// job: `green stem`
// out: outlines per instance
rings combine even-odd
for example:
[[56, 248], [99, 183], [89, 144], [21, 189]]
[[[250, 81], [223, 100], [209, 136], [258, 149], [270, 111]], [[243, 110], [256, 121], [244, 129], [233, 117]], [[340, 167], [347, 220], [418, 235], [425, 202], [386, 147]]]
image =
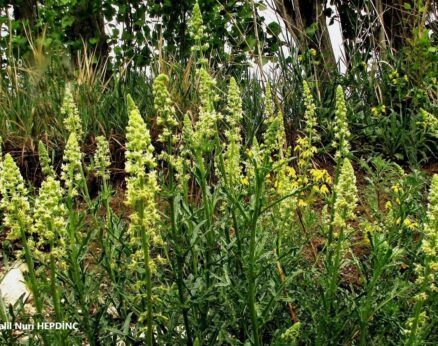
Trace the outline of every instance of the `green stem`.
[[[170, 209], [171, 221], [172, 236], [175, 241], [174, 248], [176, 259], [177, 282], [178, 294], [180, 302], [182, 306], [182, 312], [184, 323], [185, 328], [187, 336], [187, 345], [189, 346], [193, 345], [190, 325], [188, 315], [189, 309], [185, 307], [184, 298], [184, 292], [183, 269], [183, 259], [179, 250], [178, 232], [177, 228], [175, 210], [176, 212], [175, 203], [175, 195], [174, 174], [172, 165], [169, 161], [169, 189], [171, 193], [170, 195], [169, 202]], [[172, 142], [170, 137], [167, 144], [168, 148], [167, 151], [169, 154], [173, 152], [172, 147]]]
[[[418, 300], [415, 305], [414, 310], [414, 315], [412, 327], [410, 333], [409, 339], [408, 340], [407, 345], [412, 346], [416, 345], [418, 344], [417, 335], [417, 330], [419, 325], [420, 315], [424, 304], [424, 300]], [[426, 264], [426, 268], [423, 281], [420, 292], [423, 293], [427, 291], [427, 288], [429, 284], [430, 268], [428, 264]]]
[[256, 172], [256, 193], [254, 201], [254, 209], [253, 214], [251, 219], [250, 230], [251, 231], [249, 259], [248, 292], [248, 300], [251, 317], [251, 320], [253, 328], [253, 341], [256, 346], [260, 345], [259, 327], [257, 314], [256, 307], [256, 284], [255, 261], [256, 237], [257, 221], [260, 214], [261, 208], [261, 203], [262, 185], [264, 180], [264, 176], [260, 177], [260, 172]]
[[153, 316], [152, 297], [152, 273], [150, 265], [149, 239], [146, 231], [143, 225], [144, 215], [144, 207], [142, 202], [139, 209], [140, 221], [140, 233], [143, 250], [144, 259], [146, 274], [145, 278], [146, 282], [146, 291], [147, 307], [147, 323], [146, 344], [149, 346], [153, 346], [153, 325], [152, 320]]
[[212, 222], [212, 218], [210, 204], [210, 200], [208, 195], [208, 191], [205, 166], [201, 155], [198, 155], [197, 159], [198, 163], [198, 168], [200, 172], [199, 177], [199, 183], [201, 188], [206, 220], [206, 230], [207, 228], [206, 237], [207, 242], [206, 263], [206, 281], [207, 287], [210, 287], [210, 277], [211, 259], [212, 239], [211, 228]]
[[[103, 194], [105, 197], [103, 202], [105, 207], [106, 213], [106, 219], [107, 235], [109, 230], [112, 224], [112, 211], [109, 202], [109, 198], [110, 192], [108, 186], [107, 180], [105, 177], [105, 169], [102, 170], [101, 175], [103, 178]], [[106, 240], [106, 238], [103, 234], [103, 227], [101, 230], [101, 237], [100, 237], [102, 245], [103, 256], [105, 259], [106, 265], [108, 269], [112, 281], [114, 284], [116, 280], [114, 270], [112, 264], [113, 263], [112, 258], [112, 253], [110, 248], [109, 250], [107, 245], [111, 243]]]
[[[50, 281], [52, 297], [54, 306], [55, 314], [57, 322], [62, 322], [62, 316], [60, 304], [60, 298], [58, 290], [56, 286], [56, 266], [54, 257], [52, 253], [53, 249], [54, 251], [53, 241], [52, 239], [50, 246], [50, 274], [51, 276]], [[56, 334], [58, 341], [61, 345], [65, 345], [64, 335], [63, 337], [64, 331], [59, 331], [61, 332]]]
[[60, 305], [60, 298], [58, 290], [56, 286], [56, 265], [54, 257], [52, 254], [53, 249], [54, 251], [53, 241], [51, 241], [51, 246], [50, 244], [51, 250], [50, 258], [51, 284], [51, 288], [55, 314], [57, 321], [61, 322], [62, 320], [62, 315]]
[[25, 253], [25, 257], [26, 263], [28, 267], [30, 283], [32, 293], [35, 303], [38, 314], [42, 314], [42, 303], [41, 299], [39, 295], [39, 289], [38, 289], [33, 259], [30, 251], [25, 232], [23, 225], [20, 225], [20, 230], [24, 249]]
[[150, 260], [148, 242], [146, 232], [142, 226], [141, 231], [142, 244], [144, 252], [144, 259], [146, 266], [146, 279], [147, 301], [147, 336], [146, 341], [148, 346], [153, 346], [152, 311], [152, 281], [151, 283], [152, 277], [151, 270], [149, 262]]
[[76, 236], [76, 220], [75, 213], [73, 210], [73, 201], [71, 195], [70, 195], [67, 201], [67, 204], [69, 212], [69, 238], [70, 244], [71, 258], [70, 263], [71, 263], [73, 287], [81, 308], [84, 317], [83, 318], [86, 330], [89, 343], [94, 346], [96, 344], [92, 329], [90, 324], [89, 313], [83, 294], [84, 290], [79, 261], [79, 257], [77, 249]]

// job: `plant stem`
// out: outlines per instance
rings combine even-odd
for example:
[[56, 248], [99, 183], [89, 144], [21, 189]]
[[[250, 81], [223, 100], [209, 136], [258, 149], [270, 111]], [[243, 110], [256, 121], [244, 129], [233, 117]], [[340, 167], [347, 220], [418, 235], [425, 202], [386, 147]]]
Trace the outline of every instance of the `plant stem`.
[[140, 203], [139, 213], [140, 217], [140, 233], [143, 250], [144, 259], [146, 274], [145, 280], [146, 280], [147, 318], [147, 323], [146, 344], [149, 346], [153, 346], [153, 328], [152, 319], [153, 315], [152, 304], [152, 274], [150, 264], [149, 239], [145, 229], [143, 225], [144, 215], [144, 208], [143, 203]]
[[[185, 307], [184, 298], [183, 264], [183, 259], [180, 252], [178, 243], [178, 231], [176, 222], [177, 216], [176, 217], [175, 198], [175, 193], [174, 174], [172, 165], [169, 162], [169, 185], [170, 195], [169, 200], [171, 223], [171, 232], [174, 242], [174, 248], [176, 259], [176, 270], [178, 294], [180, 302], [182, 306], [182, 312], [184, 323], [185, 328], [187, 336], [187, 345], [189, 346], [193, 345], [191, 331], [188, 315], [189, 309]], [[169, 138], [167, 143], [168, 149], [167, 149], [169, 154], [173, 152], [171, 138]]]
[[20, 225], [20, 230], [24, 249], [25, 253], [25, 257], [26, 263], [28, 267], [31, 290], [32, 292], [38, 314], [42, 314], [42, 302], [39, 293], [34, 266], [34, 262], [30, 251], [25, 232], [23, 225]]
[[256, 192], [254, 202], [254, 209], [253, 214], [251, 220], [250, 229], [251, 233], [250, 238], [249, 266], [248, 285], [248, 300], [250, 311], [253, 330], [254, 345], [260, 345], [258, 318], [256, 308], [256, 284], [255, 261], [256, 239], [257, 222], [261, 209], [261, 203], [262, 185], [264, 178], [256, 169]]

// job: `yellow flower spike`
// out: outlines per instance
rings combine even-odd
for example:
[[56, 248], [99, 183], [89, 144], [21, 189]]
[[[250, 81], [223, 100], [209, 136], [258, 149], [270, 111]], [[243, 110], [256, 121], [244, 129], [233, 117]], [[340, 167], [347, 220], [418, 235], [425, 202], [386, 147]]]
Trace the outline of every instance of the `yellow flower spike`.
[[111, 156], [108, 141], [102, 136], [96, 137], [97, 146], [96, 151], [94, 155], [94, 167], [97, 175], [105, 179], [110, 179], [108, 169], [111, 164]]
[[296, 177], [296, 172], [294, 168], [293, 167], [289, 167], [288, 165], [287, 170], [288, 174], [292, 177]]
[[169, 141], [169, 138], [172, 142], [176, 142], [176, 138], [174, 138], [173, 130], [178, 124], [175, 113], [175, 109], [168, 90], [167, 87], [168, 80], [168, 76], [164, 74], [159, 74], [155, 79], [153, 83], [154, 108], [158, 115], [157, 120], [157, 124], [163, 129], [158, 138], [159, 141], [165, 143]]
[[298, 165], [301, 174], [305, 174], [317, 149], [313, 144], [320, 139], [316, 131], [316, 108], [312, 94], [312, 93], [307, 82], [305, 80], [303, 83], [303, 89], [305, 109], [306, 109], [304, 114], [305, 126], [302, 136], [297, 139], [296, 144], [294, 151], [298, 153]]
[[54, 176], [55, 174], [53, 167], [52, 167], [50, 158], [46, 148], [44, 144], [40, 141], [38, 143], [38, 152], [39, 160], [42, 172], [45, 176]]
[[63, 162], [61, 176], [61, 180], [63, 180], [68, 191], [68, 193], [71, 198], [77, 196], [78, 192], [78, 187], [83, 179], [81, 175], [82, 155], [79, 145], [76, 132], [71, 132], [68, 139], [64, 152]]
[[[435, 284], [435, 277], [438, 272], [438, 260], [437, 256], [438, 252], [438, 175], [436, 174], [432, 177], [432, 181], [429, 194], [429, 202], [427, 214], [427, 221], [424, 228], [424, 236], [419, 250], [425, 255], [424, 265], [417, 265], [415, 272], [419, 275], [418, 280], [422, 282], [428, 279], [429, 288]], [[424, 275], [429, 272], [428, 276]]]
[[278, 158], [284, 158], [284, 156], [286, 145], [286, 141], [284, 123], [283, 115], [281, 111], [274, 113], [274, 105], [272, 97], [271, 87], [269, 82], [266, 87], [265, 98], [265, 116], [267, 128], [263, 136], [263, 148], [269, 155], [277, 151], [278, 151]]
[[214, 105], [216, 96], [214, 89], [216, 84], [215, 80], [203, 66], [197, 72], [199, 79], [199, 97], [200, 99], [199, 116], [198, 120], [195, 125], [192, 143], [195, 150], [200, 150], [203, 152], [209, 152], [212, 148], [211, 143], [216, 134], [216, 127], [217, 121], [221, 119], [221, 115], [216, 112]]
[[156, 273], [157, 261], [151, 255], [151, 247], [158, 248], [163, 244], [158, 224], [159, 216], [156, 198], [159, 190], [157, 179], [156, 161], [149, 131], [131, 97], [128, 94], [128, 104], [129, 118], [126, 136], [126, 156], [125, 169], [127, 173], [126, 183], [127, 181], [126, 203], [132, 210], [128, 231], [129, 244], [132, 250], [128, 269], [135, 273], [144, 272], [132, 286], [135, 291], [145, 292], [144, 298], [147, 302], [147, 310], [140, 313], [140, 319], [144, 317], [147, 322], [146, 337], [152, 345], [153, 331], [152, 277]]
[[[66, 209], [63, 203], [63, 190], [60, 185], [59, 181], [55, 180], [54, 176], [49, 176], [43, 182], [40, 188], [38, 197], [35, 199], [34, 223], [32, 227], [32, 233], [36, 235], [38, 240], [35, 245], [37, 258], [48, 266], [51, 254], [59, 267], [66, 267], [66, 259], [67, 255], [66, 248]], [[50, 249], [49, 253], [41, 251], [48, 247]]]
[[[202, 16], [202, 14], [197, 0], [193, 8], [191, 19], [188, 24], [189, 32], [190, 36], [192, 37], [195, 42], [191, 49], [194, 53], [198, 52], [201, 53], [207, 50], [209, 46], [206, 41], [207, 37], [205, 33], [205, 28]], [[201, 58], [200, 64], [206, 64], [206, 59]]]
[[[129, 228], [130, 242], [137, 247], [141, 242], [139, 232], [140, 227], [146, 229], [149, 235], [150, 240], [159, 238], [157, 222], [159, 217], [156, 205], [156, 194], [159, 190], [155, 169], [156, 165], [156, 161], [153, 154], [154, 149], [151, 142], [151, 138], [146, 125], [137, 108], [129, 95], [128, 102], [130, 107], [126, 138], [127, 138], [126, 149], [126, 159], [125, 168], [128, 175], [127, 180], [127, 197], [126, 204], [134, 209], [130, 217], [131, 222]], [[140, 248], [138, 256], [142, 257]], [[141, 207], [141, 212], [137, 209]]]
[[420, 109], [419, 115], [419, 119], [421, 119], [416, 123], [419, 125], [434, 137], [438, 138], [438, 119], [436, 116], [429, 112], [423, 109]]
[[21, 235], [21, 227], [24, 227], [26, 230], [30, 228], [32, 221], [30, 217], [30, 205], [28, 199], [28, 191], [26, 187], [22, 176], [15, 162], [9, 153], [5, 155], [0, 174], [0, 190], [2, 197], [0, 201], [0, 207], [3, 211], [3, 222], [4, 226], [10, 229], [7, 239], [13, 241], [20, 239]]
[[240, 164], [240, 154], [242, 138], [241, 139], [240, 122], [243, 116], [242, 105], [242, 101], [240, 95], [240, 91], [233, 76], [230, 80], [227, 102], [227, 115], [226, 120], [230, 128], [225, 131], [225, 136], [228, 141], [224, 157], [225, 173], [230, 186], [234, 186], [241, 179], [242, 171]]
[[341, 86], [338, 86], [336, 90], [336, 99], [335, 122], [334, 130], [335, 134], [335, 139], [333, 145], [336, 150], [335, 158], [339, 159], [343, 158], [348, 155], [350, 147], [349, 140], [351, 136], [350, 132], [348, 128], [347, 109], [343, 90]]
[[74, 132], [76, 135], [79, 142], [83, 136], [82, 122], [77, 108], [72, 95], [71, 87], [68, 85], [66, 85], [64, 97], [61, 109], [61, 114], [65, 116], [64, 124], [68, 132], [70, 133]]
[[349, 160], [344, 158], [338, 183], [335, 187], [336, 197], [334, 208], [335, 215], [334, 216], [333, 224], [337, 229], [348, 228], [347, 222], [353, 220], [355, 217], [354, 211], [358, 202], [356, 180], [353, 168]]

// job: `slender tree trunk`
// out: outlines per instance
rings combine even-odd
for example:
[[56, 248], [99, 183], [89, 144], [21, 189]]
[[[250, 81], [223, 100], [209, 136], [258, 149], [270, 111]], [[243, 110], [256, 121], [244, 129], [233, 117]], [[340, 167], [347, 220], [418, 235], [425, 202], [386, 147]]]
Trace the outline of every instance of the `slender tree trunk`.
[[15, 20], [26, 21], [31, 28], [34, 24], [37, 17], [37, 1], [35, 0], [18, 0], [11, 2], [11, 3], [13, 7], [14, 16]]
[[[399, 50], [405, 46], [406, 46], [408, 39], [412, 37], [413, 30], [415, 26], [416, 19], [415, 2], [414, 0], [379, 0], [382, 2], [383, 24], [384, 22], [385, 31], [388, 35], [390, 44], [392, 49]], [[411, 10], [405, 9], [405, 4], [410, 5]]]
[[[294, 39], [297, 47], [300, 52], [304, 52], [306, 49], [313, 48], [317, 50], [323, 61], [319, 68], [322, 73], [325, 69], [325, 74], [336, 65], [332, 44], [329, 34], [324, 11], [324, 5], [322, 0], [311, 1], [303, 0], [274, 0], [274, 4], [277, 12], [285, 22], [288, 29], [291, 35]], [[312, 25], [318, 26], [315, 34], [310, 37], [305, 31]]]
[[316, 12], [318, 27], [318, 45], [321, 50], [321, 52], [323, 59], [323, 67], [326, 71], [324, 72], [327, 73], [331, 70], [336, 66], [336, 61], [333, 48], [328, 29], [326, 18], [324, 11], [324, 7], [321, 0], [316, 0]]
[[[36, 0], [19, 0], [11, 2], [13, 10], [14, 19], [21, 24], [16, 29], [15, 36], [27, 37], [28, 34], [32, 35], [36, 34], [33, 31], [35, 22], [36, 22], [38, 15], [38, 6]], [[23, 47], [16, 49], [16, 46], [13, 50], [13, 54], [16, 58], [17, 56], [23, 57], [24, 52], [19, 49]]]
[[385, 32], [383, 7], [382, 0], [376, 0], [376, 9], [379, 20], [379, 26], [380, 26], [378, 34], [378, 40], [381, 51], [385, 51], [387, 47], [386, 46]]
[[[87, 0], [83, 0], [78, 2], [73, 12], [75, 19], [74, 23], [71, 28], [66, 34], [71, 41], [82, 40], [89, 45], [89, 39], [96, 39], [97, 41], [94, 47], [97, 60], [98, 61], [97, 66], [100, 67], [107, 62], [109, 54], [109, 48], [104, 26], [104, 18], [101, 9], [101, 5], [100, 1]], [[76, 57], [76, 51], [72, 51], [72, 58]]]

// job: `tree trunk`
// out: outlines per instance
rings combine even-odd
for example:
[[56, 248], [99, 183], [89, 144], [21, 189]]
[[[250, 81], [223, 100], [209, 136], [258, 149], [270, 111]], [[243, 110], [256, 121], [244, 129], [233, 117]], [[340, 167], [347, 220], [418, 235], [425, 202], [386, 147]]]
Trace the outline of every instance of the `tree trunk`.
[[24, 22], [27, 21], [28, 26], [32, 27], [37, 17], [37, 0], [17, 0], [10, 3], [13, 7], [14, 16], [15, 20]]
[[[386, 32], [388, 36], [391, 48], [395, 50], [399, 50], [407, 45], [407, 40], [412, 37], [413, 30], [415, 26], [416, 19], [415, 2], [414, 0], [379, 0], [382, 2], [383, 12], [383, 21]], [[410, 5], [412, 9], [408, 10], [404, 8], [405, 3]]]
[[[322, 63], [318, 67], [319, 74], [324, 81], [328, 77], [330, 72], [336, 64], [332, 43], [330, 38], [326, 21], [326, 17], [324, 12], [325, 6], [322, 0], [311, 1], [305, 0], [274, 0], [274, 4], [277, 12], [285, 22], [288, 29], [295, 42], [297, 48], [300, 53], [304, 53], [307, 49], [314, 48], [322, 59]], [[313, 25], [316, 25], [316, 30], [314, 34], [310, 35], [305, 31]]]
[[[107, 61], [109, 54], [109, 48], [104, 28], [104, 18], [101, 9], [101, 1], [81, 0], [73, 11], [75, 19], [74, 23], [70, 29], [66, 34], [71, 41], [77, 41], [82, 40], [89, 45], [89, 39], [98, 39], [94, 46], [95, 52], [95, 56], [97, 59], [97, 66], [102, 67]], [[75, 58], [77, 50], [72, 50], [72, 58]]]

